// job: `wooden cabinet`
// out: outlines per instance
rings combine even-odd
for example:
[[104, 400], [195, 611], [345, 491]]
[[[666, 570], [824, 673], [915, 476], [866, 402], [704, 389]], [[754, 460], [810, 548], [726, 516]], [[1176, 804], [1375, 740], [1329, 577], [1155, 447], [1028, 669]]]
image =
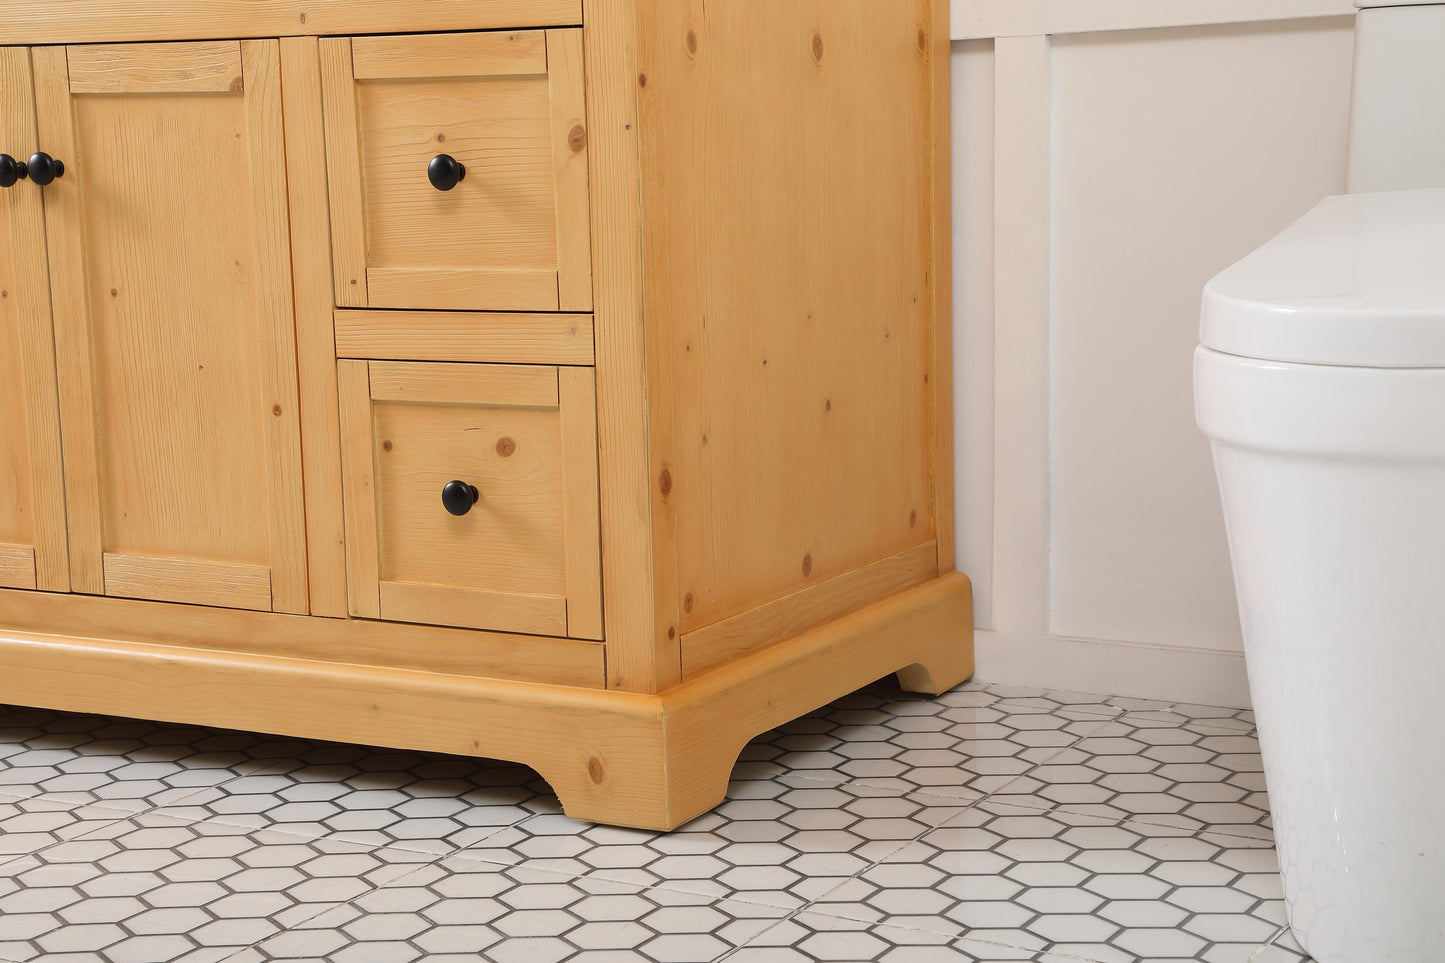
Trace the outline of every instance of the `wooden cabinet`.
[[1, 179], [0, 277], [0, 701], [517, 760], [538, 769], [577, 817], [649, 828], [674, 828], [719, 802], [746, 740], [891, 672], [910, 690], [939, 693], [972, 673], [970, 587], [953, 563], [948, 189], [948, 37], [946, 0], [651, 0], [584, 4], [579, 0], [272, 0], [260, 5], [201, 0], [13, 0], [0, 8], [0, 153]]

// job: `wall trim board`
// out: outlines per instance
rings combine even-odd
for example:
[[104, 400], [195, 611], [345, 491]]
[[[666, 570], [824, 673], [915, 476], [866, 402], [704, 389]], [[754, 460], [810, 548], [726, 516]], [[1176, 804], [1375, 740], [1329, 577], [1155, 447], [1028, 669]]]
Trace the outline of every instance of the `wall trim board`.
[[993, 260], [994, 398], [993, 468], [997, 479], [1008, 480], [993, 487], [992, 621], [996, 625], [1046, 633], [1049, 542], [1049, 348], [1051, 272], [1051, 94], [1049, 37], [1030, 36], [998, 39], [994, 44], [994, 256]]
[[1357, 11], [1353, 0], [1161, 0], [952, 0], [951, 37], [956, 40], [1195, 26], [1352, 15]]
[[1161, 646], [1129, 642], [1012, 635], [978, 629], [975, 634], [977, 657], [977, 677], [984, 681], [1203, 705], [1248, 708], [1250, 701], [1244, 656], [1240, 652]]

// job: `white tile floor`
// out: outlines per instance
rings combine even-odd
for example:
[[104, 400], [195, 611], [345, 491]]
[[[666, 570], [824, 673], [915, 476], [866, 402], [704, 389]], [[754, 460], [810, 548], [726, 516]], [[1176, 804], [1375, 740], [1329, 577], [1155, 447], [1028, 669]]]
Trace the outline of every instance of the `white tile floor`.
[[563, 816], [545, 785], [523, 766], [0, 706], [0, 961], [55, 963], [241, 963], [301, 959], [380, 963], [420, 960], [538, 963], [873, 961], [921, 963], [960, 961], [1285, 963], [1306, 960], [1286, 930], [1253, 720], [1246, 712], [971, 683], [936, 700], [905, 694], [886, 681], [755, 740], [743, 754], [726, 804], [671, 835], [585, 825]]

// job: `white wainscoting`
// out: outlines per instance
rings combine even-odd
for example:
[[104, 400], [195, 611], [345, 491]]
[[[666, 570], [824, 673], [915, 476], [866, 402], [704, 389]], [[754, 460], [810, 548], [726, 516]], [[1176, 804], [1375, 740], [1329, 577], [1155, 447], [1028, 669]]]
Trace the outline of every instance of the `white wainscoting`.
[[958, 566], [974, 579], [981, 678], [1212, 704], [1247, 705], [1248, 695], [1226, 545], [1207, 444], [1194, 426], [1190, 377], [1201, 287], [1207, 279], [1278, 231], [1323, 197], [1343, 190], [1353, 43], [1353, 8], [1340, 0], [954, 0], [953, 67]]

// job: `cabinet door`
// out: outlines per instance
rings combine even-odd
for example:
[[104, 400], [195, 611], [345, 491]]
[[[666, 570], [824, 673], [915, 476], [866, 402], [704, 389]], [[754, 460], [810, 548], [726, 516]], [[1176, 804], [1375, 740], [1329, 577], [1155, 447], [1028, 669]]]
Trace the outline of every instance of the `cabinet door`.
[[306, 612], [306, 575], [292, 294], [284, 171], [278, 44], [274, 40], [39, 47], [33, 51], [39, 143], [66, 167], [43, 191], [57, 351], [72, 589], [80, 592], [288, 612]]
[[[69, 587], [66, 552], [64, 506], [49, 289], [47, 285], [41, 192], [26, 180], [19, 180], [0, 192], [0, 587], [66, 591]], [[29, 50], [23, 47], [0, 48], [0, 150], [23, 165], [36, 147]]]
[[601, 638], [600, 555], [593, 369], [549, 366], [341, 361], [339, 367], [349, 587], [352, 614], [363, 617], [592, 639]]
[[321, 49], [337, 302], [342, 306], [533, 311], [588, 311], [592, 304], [581, 30], [560, 30], [321, 39]]

